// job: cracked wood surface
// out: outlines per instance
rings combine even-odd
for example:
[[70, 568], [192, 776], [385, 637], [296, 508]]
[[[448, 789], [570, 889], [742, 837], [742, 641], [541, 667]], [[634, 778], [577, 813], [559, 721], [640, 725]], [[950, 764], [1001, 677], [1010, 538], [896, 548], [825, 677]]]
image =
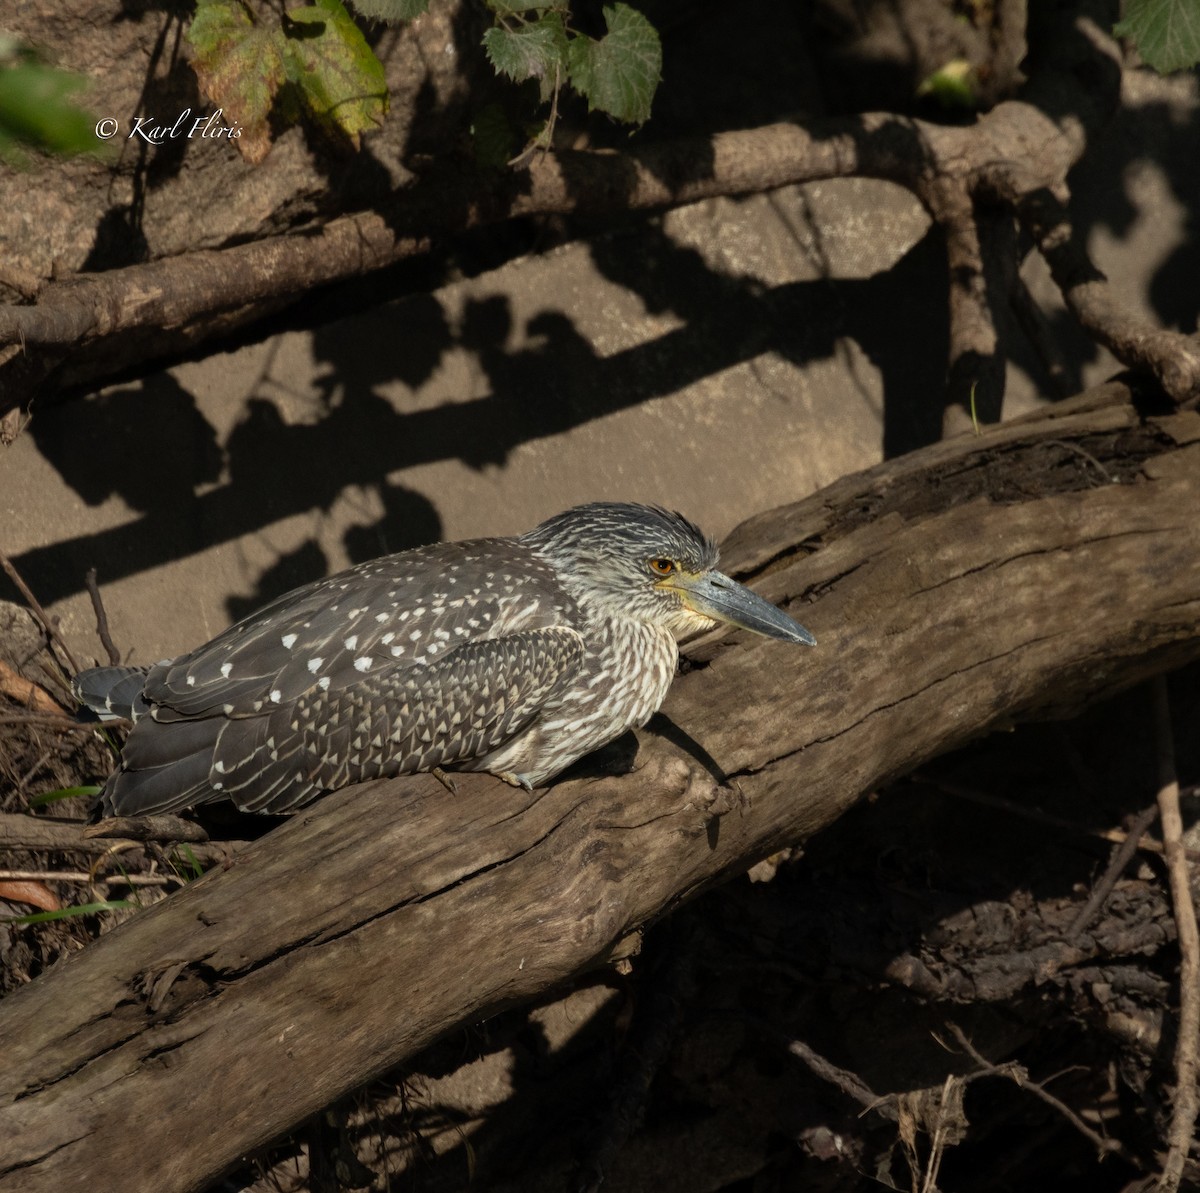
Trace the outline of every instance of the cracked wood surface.
[[194, 1190], [346, 1091], [414, 1054], [446, 1031], [533, 996], [611, 956], [640, 924], [831, 822], [861, 796], [933, 756], [1022, 717], [1056, 715], [1200, 653], [1200, 413], [1140, 417], [1124, 387], [1114, 384], [1034, 418], [947, 442], [840, 481], [805, 502], [761, 515], [737, 529], [724, 549], [724, 565], [812, 626], [820, 645], [807, 653], [737, 634], [697, 641], [660, 717], [642, 734], [636, 767], [628, 776], [574, 779], [529, 796], [482, 775], [461, 775], [456, 798], [428, 775], [358, 787], [320, 801], [201, 879], [106, 936], [0, 1004], [0, 1192], [29, 1193], [87, 1186]]

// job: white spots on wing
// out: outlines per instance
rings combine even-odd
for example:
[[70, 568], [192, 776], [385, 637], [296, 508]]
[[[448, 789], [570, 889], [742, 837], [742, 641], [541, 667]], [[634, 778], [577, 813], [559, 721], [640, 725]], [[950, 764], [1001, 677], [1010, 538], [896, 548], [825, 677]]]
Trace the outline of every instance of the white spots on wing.
[[353, 651], [357, 648], [358, 640], [358, 635], [351, 635], [344, 640], [344, 645], [347, 651]]
[[309, 671], [315, 674], [320, 668], [323, 665], [324, 659], [320, 657], [315, 657], [308, 660], [307, 665]]
[[275, 703], [280, 703], [282, 699], [282, 694], [280, 689], [273, 689], [270, 693], [270, 700]]
[[382, 612], [375, 615], [376, 622], [381, 624], [387, 621], [390, 615], [386, 612]]
[[450, 637], [449, 631], [438, 627], [434, 632], [436, 638], [444, 641], [448, 641]]
[[229, 716], [233, 714], [234, 710], [234, 705], [230, 703], [224, 703], [223, 706], [223, 711], [225, 715]]
[[230, 662], [226, 662], [220, 667], [220, 672], [223, 678], [229, 678], [232, 670], [232, 665]]
[[225, 762], [221, 760], [217, 760], [214, 764], [214, 769], [217, 773], [222, 774], [228, 773]]
[[361, 656], [355, 659], [354, 665], [355, 669], [361, 672], [367, 672], [373, 664], [373, 658], [370, 656]]
[[212, 781], [210, 785], [213, 789], [218, 791], [223, 790], [223, 783], [219, 781]]
[[324, 690], [328, 690], [330, 683], [330, 676], [322, 676], [318, 682], [319, 686]]
[[395, 633], [390, 631], [382, 636], [381, 641], [383, 645], [389, 645], [395, 637]]
[[422, 635], [422, 631], [419, 629], [417, 629], [412, 631], [409, 635], [410, 640], [415, 641], [420, 639]]
[[186, 678], [186, 685], [190, 687], [194, 686], [196, 681], [194, 675], [188, 675]]
[[393, 657], [401, 657], [406, 649], [403, 645], [391, 647], [391, 653]]
[[427, 655], [435, 655], [439, 649], [438, 643], [430, 642], [426, 649]]
[[291, 650], [293, 647], [297, 639], [297, 633], [289, 633], [281, 637], [281, 641], [285, 649]]

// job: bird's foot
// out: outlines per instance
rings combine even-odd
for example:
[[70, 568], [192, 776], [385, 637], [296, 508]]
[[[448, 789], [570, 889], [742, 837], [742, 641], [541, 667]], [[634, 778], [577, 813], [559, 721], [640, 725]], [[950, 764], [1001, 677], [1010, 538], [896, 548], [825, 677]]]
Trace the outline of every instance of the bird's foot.
[[430, 773], [447, 789], [451, 795], [458, 795], [458, 788], [456, 782], [440, 767], [434, 767]]
[[533, 787], [526, 776], [517, 774], [510, 772], [494, 772], [496, 777], [512, 786], [521, 788], [528, 792], [532, 792]]

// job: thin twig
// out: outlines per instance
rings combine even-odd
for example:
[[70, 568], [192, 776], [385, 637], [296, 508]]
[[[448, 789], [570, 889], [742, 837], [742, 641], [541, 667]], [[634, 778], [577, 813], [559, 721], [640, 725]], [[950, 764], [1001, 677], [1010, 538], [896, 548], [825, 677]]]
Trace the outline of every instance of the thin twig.
[[83, 829], [82, 836], [89, 839], [102, 838], [114, 838], [141, 841], [180, 842], [203, 842], [209, 839], [207, 832], [198, 824], [170, 814], [131, 817], [107, 817]]
[[1197, 1087], [1198, 1046], [1200, 1042], [1200, 938], [1190, 886], [1188, 863], [1182, 845], [1183, 829], [1166, 679], [1161, 673], [1152, 681], [1152, 696], [1156, 728], [1157, 763], [1159, 788], [1157, 800], [1161, 821], [1164, 850], [1180, 952], [1180, 1011], [1175, 1059], [1176, 1081], [1172, 1118], [1168, 1136], [1168, 1155], [1158, 1182], [1158, 1189], [1170, 1193], [1179, 1189], [1190, 1149], [1198, 1110]]
[[69, 647], [52, 621], [7, 556], [0, 550], [0, 565], [18, 589], [50, 639], [59, 644], [72, 668], [72, 673], [78, 673], [80, 668]]
[[186, 880], [174, 875], [153, 875], [119, 874], [102, 877], [79, 871], [32, 871], [0, 870], [0, 881], [15, 880], [59, 881], [85, 883], [89, 885], [107, 885], [126, 884], [132, 886], [160, 886], [172, 884], [186, 885]]
[[1109, 895], [1137, 849], [1140, 839], [1158, 815], [1158, 805], [1154, 804], [1141, 811], [1131, 825], [1128, 836], [1116, 848], [1103, 876], [1094, 886], [1089, 898], [1064, 937], [1065, 941], [1069, 943], [1075, 940], [1089, 925], [1102, 908]]
[[894, 1102], [888, 1098], [877, 1095], [854, 1073], [839, 1067], [817, 1053], [803, 1041], [792, 1039], [787, 1046], [789, 1053], [804, 1063], [817, 1077], [835, 1086], [863, 1107], [864, 1111], [873, 1110], [894, 1121], [899, 1117]]
[[963, 1049], [985, 1074], [1007, 1077], [1054, 1108], [1098, 1149], [1100, 1155], [1111, 1154], [1117, 1155], [1140, 1170], [1144, 1170], [1144, 1164], [1118, 1140], [1104, 1137], [1090, 1127], [1067, 1105], [1037, 1082], [1030, 1079], [1024, 1067], [1019, 1065], [995, 1065], [984, 1057], [973, 1045], [962, 1030], [955, 1023], [947, 1023], [949, 1030]]
[[[1132, 834], [1120, 829], [1093, 829], [1068, 819], [1025, 806], [1007, 799], [951, 782], [925, 776], [920, 773], [911, 775], [912, 781], [933, 787], [947, 794], [987, 807], [998, 809], [1038, 823], [1117, 844], [1124, 843]], [[1162, 844], [1150, 837], [1144, 835], [1136, 840], [1136, 848], [1142, 851], [1160, 855], [1164, 852]], [[1185, 848], [1184, 852], [1189, 861], [1200, 862], [1200, 851]]]
[[[34, 714], [24, 715], [0, 715], [0, 725], [24, 725], [34, 728], [47, 728], [62, 732], [90, 732], [100, 728], [100, 722], [77, 722], [65, 716], [54, 716]], [[106, 728], [122, 728], [122, 721], [108, 721], [103, 723]]]
[[107, 653], [110, 665], [117, 666], [121, 664], [121, 657], [110, 636], [108, 621], [97, 580], [97, 570], [93, 567], [88, 570], [85, 576], [85, 583], [91, 600], [97, 623], [97, 633]]

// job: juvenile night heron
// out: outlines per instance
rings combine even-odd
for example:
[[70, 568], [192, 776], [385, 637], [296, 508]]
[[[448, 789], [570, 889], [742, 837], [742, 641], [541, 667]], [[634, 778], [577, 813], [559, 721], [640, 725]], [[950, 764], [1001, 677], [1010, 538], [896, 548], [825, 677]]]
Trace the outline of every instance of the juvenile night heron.
[[135, 719], [118, 769], [107, 782], [100, 805], [106, 814], [143, 816], [228, 797], [242, 810], [276, 813], [294, 810], [323, 793], [364, 780], [443, 768], [488, 772], [525, 789], [544, 783], [580, 757], [647, 721], [663, 702], [677, 666], [677, 638], [724, 622], [785, 641], [815, 645], [812, 635], [780, 610], [718, 571], [716, 544], [680, 514], [636, 504], [594, 503], [560, 513], [522, 536], [437, 544], [377, 559], [290, 592], [186, 655], [148, 668], [97, 668], [80, 673], [73, 684], [80, 701], [101, 715]]

